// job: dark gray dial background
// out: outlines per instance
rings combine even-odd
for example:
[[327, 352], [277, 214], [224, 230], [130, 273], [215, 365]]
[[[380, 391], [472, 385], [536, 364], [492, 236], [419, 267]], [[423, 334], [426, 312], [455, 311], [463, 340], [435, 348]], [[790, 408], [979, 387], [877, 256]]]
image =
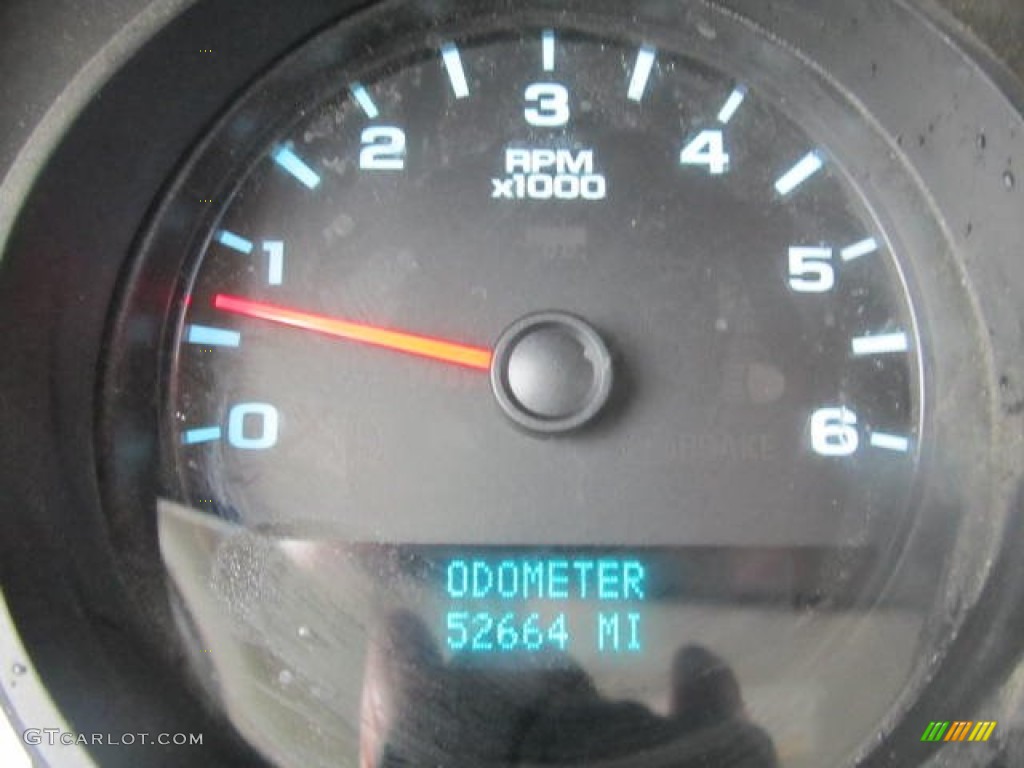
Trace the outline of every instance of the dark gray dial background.
[[[175, 430], [225, 421], [233, 403], [272, 402], [281, 412], [280, 442], [270, 451], [239, 451], [223, 443], [181, 447], [184, 476], [193, 501], [250, 524], [321, 525], [345, 539], [415, 543], [789, 546], [878, 544], [895, 535], [908, 502], [915, 458], [869, 447], [869, 429], [915, 437], [918, 415], [916, 354], [852, 359], [850, 338], [897, 328], [915, 334], [901, 279], [888, 251], [845, 264], [835, 257], [836, 289], [826, 294], [795, 294], [786, 283], [789, 245], [843, 247], [878, 233], [866, 208], [832, 165], [783, 199], [772, 183], [810, 149], [823, 147], [782, 114], [792, 108], [752, 92], [725, 131], [731, 169], [721, 177], [677, 162], [684, 141], [709, 126], [736, 83], [691, 61], [661, 55], [641, 106], [625, 99], [636, 49], [560, 38], [555, 73], [541, 73], [539, 34], [461, 48], [472, 95], [456, 102], [437, 54], [366, 83], [382, 114], [374, 123], [400, 125], [409, 139], [405, 171], [359, 171], [359, 134], [368, 121], [345, 91], [306, 117], [287, 139], [324, 180], [310, 192], [266, 159], [255, 168], [222, 218], [221, 226], [256, 242], [267, 239], [286, 241], [285, 284], [268, 287], [264, 261], [211, 243], [200, 264], [186, 321], [233, 328], [244, 335], [239, 350], [181, 347], [177, 363]], [[616, 358], [616, 390], [601, 420], [582, 433], [544, 440], [515, 429], [496, 408], [484, 374], [216, 312], [210, 302], [220, 292], [488, 347], [507, 324], [532, 311], [555, 309], [576, 313], [600, 330]], [[492, 201], [490, 177], [501, 176], [505, 148], [510, 146], [585, 146], [608, 181], [608, 197], [600, 202]], [[822, 458], [811, 453], [808, 424], [813, 409], [841, 404], [857, 412], [862, 446], [853, 458]], [[531, 128], [523, 118], [523, 89], [539, 80], [555, 80], [569, 88], [573, 117], [565, 130]]]

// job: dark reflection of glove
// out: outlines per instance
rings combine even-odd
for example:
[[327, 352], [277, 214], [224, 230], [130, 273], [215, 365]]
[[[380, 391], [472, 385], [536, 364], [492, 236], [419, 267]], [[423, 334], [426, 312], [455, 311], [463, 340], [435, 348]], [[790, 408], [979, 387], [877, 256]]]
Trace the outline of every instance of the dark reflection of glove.
[[370, 652], [364, 688], [360, 768], [396, 768], [400, 766], [490, 767], [505, 766], [616, 764], [672, 768], [775, 768], [777, 761], [771, 739], [745, 717], [739, 683], [725, 661], [704, 648], [688, 645], [677, 652], [673, 666], [672, 712], [663, 718], [637, 703], [604, 699], [581, 666], [564, 654], [524, 655], [504, 660], [489, 659], [485, 666], [471, 656], [457, 656], [446, 666], [427, 628], [414, 616], [405, 613], [393, 615]]

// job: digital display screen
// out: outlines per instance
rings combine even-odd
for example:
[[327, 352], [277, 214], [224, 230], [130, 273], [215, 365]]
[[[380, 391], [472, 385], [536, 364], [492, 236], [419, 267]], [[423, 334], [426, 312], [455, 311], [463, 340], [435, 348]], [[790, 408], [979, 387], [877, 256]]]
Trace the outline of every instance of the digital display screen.
[[571, 653], [581, 650], [608, 654], [637, 653], [643, 650], [643, 609], [647, 594], [647, 565], [636, 557], [523, 557], [462, 557], [449, 560], [444, 569], [446, 594], [449, 601], [444, 621], [448, 649], [453, 652], [490, 653], [537, 652], [554, 649]]

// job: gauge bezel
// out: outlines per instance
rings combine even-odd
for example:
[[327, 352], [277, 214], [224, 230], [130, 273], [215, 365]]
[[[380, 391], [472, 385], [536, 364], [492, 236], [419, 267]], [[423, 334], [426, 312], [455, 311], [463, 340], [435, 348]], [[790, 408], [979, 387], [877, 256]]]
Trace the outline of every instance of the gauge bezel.
[[[394, 2], [374, 9], [343, 27], [327, 30], [256, 83], [225, 116], [189, 160], [161, 210], [151, 220], [190, 221], [188, 230], [153, 230], [139, 250], [144, 254], [135, 269], [145, 270], [144, 263], [157, 264], [165, 277], [177, 281], [161, 342], [165, 361], [172, 361], [183, 331], [184, 301], [215, 226], [237, 188], [281, 133], [299, 121], [310, 106], [343, 89], [342, 83], [367, 80], [368, 72], [384, 71], [432, 46], [437, 47], [457, 29], [460, 39], [485, 37], [513, 29], [567, 26], [566, 17], [528, 3], [517, 8], [514, 17], [491, 12], [488, 3], [462, 4], [447, 16], [432, 18], [426, 35], [416, 5]], [[936, 282], [936, 259], [954, 260], [943, 230], [929, 225], [939, 219], [894, 150], [892, 138], [877, 133], [877, 126], [847, 90], [794, 49], [781, 53], [763, 30], [755, 30], [765, 49], [747, 52], [759, 66], [747, 65], [742, 74], [752, 88], [782, 99], [797, 93], [815, 93], [811, 101], [822, 111], [800, 113], [811, 135], [833, 136], [829, 148], [843, 172], [868, 202], [867, 209], [890, 241], [891, 251], [908, 257], [896, 266], [912, 306], [931, 309], [927, 322], [915, 323], [919, 371], [918, 393], [922, 473], [916, 495], [916, 508], [953, 510], [961, 506], [944, 501], [954, 489], [935, 486], [949, 481], [956, 457], [945, 456], [930, 435], [940, 432], [925, 385], [931, 380], [939, 390], [966, 389], [965, 403], [977, 402], [984, 385], [969, 367], [946, 366], [941, 346], [973, 346], [970, 305], [954, 282]], [[667, 21], [679, 10], [671, 4], [644, 6], [650, 17], [625, 36], [637, 43], [648, 40], [662, 49], [693, 55], [710, 28], [719, 44], [723, 35], [752, 31], [750, 23], [708, 6], [689, 6], [674, 26]], [[940, 583], [943, 558], [915, 557], [914, 552], [934, 545], [951, 520], [917, 514], [904, 538], [893, 539], [891, 552], [907, 543], [902, 570], [890, 575], [888, 583], [876, 585], [881, 600], [907, 600], [916, 588], [912, 579], [925, 570], [927, 582]], [[590, 3], [572, 6], [571, 31], [600, 36], [621, 10], [619, 3]], [[904, 701], [915, 701], [941, 651], [946, 629], [938, 624], [922, 641], [926, 651], [904, 690]], [[161, 472], [163, 490], [173, 498], [177, 492], [177, 435], [163, 427], [171, 422], [165, 410], [161, 424], [163, 450]], [[958, 421], [959, 449], [973, 436], [976, 445], [984, 443], [985, 417], [982, 411], [966, 420], [980, 430], [974, 433]], [[160, 364], [154, 378], [164, 403], [174, 402], [170, 362]], [[363, 58], [359, 43], [347, 38], [361, 29], [367, 40], [389, 38], [392, 44]], [[715, 55], [716, 45], [705, 45], [698, 57], [734, 75], [739, 63]], [[971, 478], [965, 470], [955, 488], [962, 493], [989, 485], [984, 474]], [[323, 57], [339, 50], [347, 53], [326, 67]], [[952, 318], [934, 313], [935, 306], [955, 307]], [[125, 317], [139, 309], [129, 301], [124, 306]], [[897, 704], [888, 720], [894, 723], [901, 719]], [[920, 335], [916, 326], [944, 329]], [[964, 517], [976, 517], [982, 510], [965, 508]], [[869, 165], [857, 165], [852, 158], [871, 157]], [[858, 119], [868, 130], [846, 129]], [[961, 565], [972, 570], [985, 561], [979, 558], [972, 566], [962, 559]], [[928, 467], [947, 466], [946, 473], [928, 472]], [[194, 201], [212, 198], [220, 204], [212, 206]], [[918, 262], [922, 254], [930, 254], [927, 268]]]

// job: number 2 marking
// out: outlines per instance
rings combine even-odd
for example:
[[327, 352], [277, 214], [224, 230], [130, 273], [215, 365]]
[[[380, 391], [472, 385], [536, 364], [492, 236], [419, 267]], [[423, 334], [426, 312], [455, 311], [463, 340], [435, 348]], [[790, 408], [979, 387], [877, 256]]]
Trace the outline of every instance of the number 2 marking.
[[360, 167], [365, 170], [404, 170], [406, 145], [406, 138], [403, 130], [394, 126], [370, 126], [363, 130], [361, 137], [363, 147], [360, 153]]

